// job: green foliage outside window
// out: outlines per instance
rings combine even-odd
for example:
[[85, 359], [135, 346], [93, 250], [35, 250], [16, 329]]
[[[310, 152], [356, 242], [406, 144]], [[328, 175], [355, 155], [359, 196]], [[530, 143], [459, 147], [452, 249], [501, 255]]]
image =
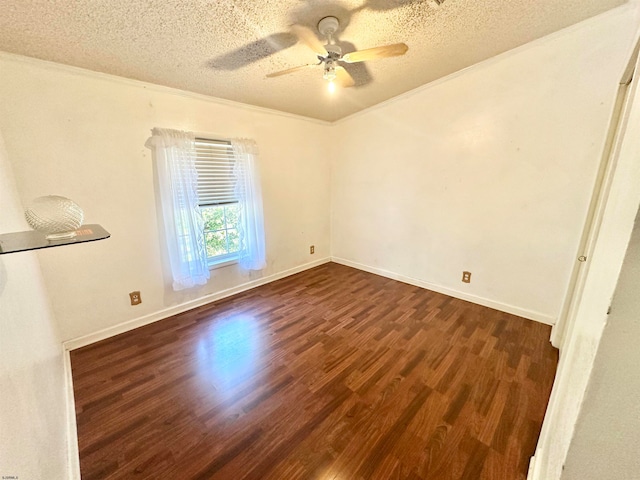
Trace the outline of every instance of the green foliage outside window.
[[240, 247], [238, 228], [239, 214], [240, 212], [238, 203], [231, 203], [231, 204], [207, 206], [201, 207], [205, 223], [204, 232], [208, 258], [232, 254], [238, 252]]

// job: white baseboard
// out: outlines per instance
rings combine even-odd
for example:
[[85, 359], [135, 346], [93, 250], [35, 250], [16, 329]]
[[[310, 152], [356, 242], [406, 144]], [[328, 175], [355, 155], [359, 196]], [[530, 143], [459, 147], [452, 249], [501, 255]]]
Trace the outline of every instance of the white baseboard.
[[492, 300], [434, 284], [375, 267], [373, 267], [339, 257], [331, 257], [331, 261], [361, 270], [405, 283], [423, 288], [473, 303], [491, 308], [545, 324], [554, 326], [556, 319], [548, 315]]
[[154, 312], [141, 317], [124, 322], [117, 325], [100, 330], [96, 332], [63, 342], [63, 347], [68, 351], [80, 348], [111, 337], [134, 329], [204, 305], [245, 291], [306, 270], [332, 261], [329, 256], [315, 261], [311, 262], [274, 274], [227, 289], [207, 295], [203, 297], [187, 302]]
[[68, 476], [69, 480], [80, 480], [81, 478], [79, 458], [78, 437], [77, 433], [75, 405], [70, 354], [68, 350], [63, 348], [63, 364], [65, 380], [65, 392], [67, 423], [67, 448]]
[[370, 266], [338, 257], [327, 257], [308, 263], [296, 267], [202, 297], [197, 299], [151, 313], [90, 334], [63, 342], [64, 350], [71, 351], [157, 321], [242, 292], [309, 269], [332, 261], [344, 265], [440, 293], [525, 318], [549, 325], [555, 325], [555, 318], [544, 314], [488, 299], [434, 284], [379, 268]]
[[543, 480], [540, 476], [539, 469], [536, 468], [536, 457], [535, 455], [530, 458], [529, 468], [528, 469], [527, 480]]

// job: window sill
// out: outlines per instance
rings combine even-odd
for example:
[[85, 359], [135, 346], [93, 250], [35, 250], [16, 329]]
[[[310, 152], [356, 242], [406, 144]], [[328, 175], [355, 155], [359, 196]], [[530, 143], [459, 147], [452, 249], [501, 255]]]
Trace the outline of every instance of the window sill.
[[218, 261], [214, 261], [210, 263], [209, 264], [209, 270], [214, 270], [220, 268], [221, 268], [232, 265], [238, 263], [238, 259], [237, 257], [233, 257], [233, 258], [222, 259]]

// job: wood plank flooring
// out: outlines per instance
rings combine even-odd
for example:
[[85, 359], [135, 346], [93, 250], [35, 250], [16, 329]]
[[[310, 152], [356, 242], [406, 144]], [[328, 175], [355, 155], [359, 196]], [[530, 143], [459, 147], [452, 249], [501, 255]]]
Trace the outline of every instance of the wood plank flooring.
[[557, 351], [550, 346], [548, 326], [350, 268], [331, 263], [71, 352], [82, 479], [279, 479], [358, 480], [362, 479], [523, 480], [535, 447], [557, 365]]

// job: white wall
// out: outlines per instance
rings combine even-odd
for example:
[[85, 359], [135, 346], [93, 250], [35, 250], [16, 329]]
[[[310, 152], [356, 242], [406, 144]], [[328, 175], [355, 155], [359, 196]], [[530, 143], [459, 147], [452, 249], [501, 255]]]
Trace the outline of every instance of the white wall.
[[[544, 322], [554, 323], [561, 307], [582, 230], [616, 90], [634, 32], [635, 20], [628, 5], [486, 62], [337, 124], [337, 154], [332, 165], [332, 254], [348, 263]], [[463, 269], [473, 272], [471, 284], [460, 283]]]
[[599, 346], [588, 388], [562, 476], [562, 480], [616, 480], [637, 478], [640, 473], [640, 456], [637, 451], [640, 440], [640, 380], [638, 373], [640, 358], [638, 343], [640, 336], [640, 296], [637, 289], [640, 284], [640, 214], [636, 219], [635, 227], [622, 269], [612, 305], [612, 309]]
[[[40, 252], [39, 257], [63, 339], [68, 340], [125, 322], [161, 312], [168, 307], [182, 304], [259, 278], [276, 274], [329, 256], [329, 169], [323, 146], [323, 138], [329, 127], [322, 123], [217, 101], [178, 91], [3, 54], [0, 58], [0, 124], [13, 164], [19, 192], [24, 205], [40, 195], [57, 194], [73, 198], [85, 210], [85, 223], [100, 223], [113, 235], [109, 240]], [[235, 265], [212, 271], [212, 280], [205, 287], [177, 294], [172, 291], [163, 274], [156, 216], [151, 153], [144, 145], [154, 126], [210, 133], [226, 137], [247, 137], [255, 139], [259, 145], [263, 187], [268, 267], [261, 273], [245, 274]], [[143, 302], [140, 306], [130, 307], [128, 293], [140, 289]], [[309, 245], [315, 245], [315, 255], [309, 255]]]
[[[63, 367], [62, 350], [37, 259], [35, 253], [14, 253], [0, 256], [0, 475], [24, 479], [68, 479], [67, 448], [67, 430], [65, 376]], [[17, 194], [10, 165], [0, 136], [0, 233], [28, 230]]]

